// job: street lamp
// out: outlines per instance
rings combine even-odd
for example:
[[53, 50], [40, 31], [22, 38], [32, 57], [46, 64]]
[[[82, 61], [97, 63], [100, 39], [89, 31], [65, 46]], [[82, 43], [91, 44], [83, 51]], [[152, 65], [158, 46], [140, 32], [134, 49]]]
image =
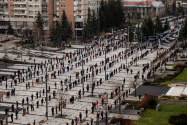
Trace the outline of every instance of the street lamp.
[[48, 121], [48, 104], [47, 91], [47, 66], [48, 68], [47, 63], [45, 67], [46, 69], [46, 115]]

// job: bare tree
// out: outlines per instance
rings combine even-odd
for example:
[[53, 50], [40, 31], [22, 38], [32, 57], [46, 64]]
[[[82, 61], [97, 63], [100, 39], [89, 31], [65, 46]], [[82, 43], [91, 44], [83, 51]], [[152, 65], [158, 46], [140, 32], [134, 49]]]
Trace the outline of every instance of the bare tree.
[[61, 117], [62, 115], [62, 107], [66, 106], [67, 102], [67, 99], [69, 99], [69, 96], [66, 90], [65, 92], [62, 87], [61, 90], [59, 87], [57, 90], [57, 96], [56, 97], [57, 103], [60, 103], [61, 109]]

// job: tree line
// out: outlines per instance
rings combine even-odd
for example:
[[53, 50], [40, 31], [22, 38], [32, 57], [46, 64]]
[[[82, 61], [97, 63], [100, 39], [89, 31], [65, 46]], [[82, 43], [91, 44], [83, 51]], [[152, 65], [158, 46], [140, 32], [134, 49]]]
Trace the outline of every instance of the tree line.
[[142, 35], [142, 41], [144, 41], [150, 36], [156, 36], [154, 35], [159, 34], [170, 29], [170, 25], [168, 20], [166, 18], [164, 24], [164, 26], [162, 23], [160, 18], [159, 17], [158, 15], [155, 20], [154, 22], [151, 18], [152, 17], [145, 18], [140, 28], [138, 27], [137, 33], [138, 39], [140, 42], [141, 40], [141, 33]]

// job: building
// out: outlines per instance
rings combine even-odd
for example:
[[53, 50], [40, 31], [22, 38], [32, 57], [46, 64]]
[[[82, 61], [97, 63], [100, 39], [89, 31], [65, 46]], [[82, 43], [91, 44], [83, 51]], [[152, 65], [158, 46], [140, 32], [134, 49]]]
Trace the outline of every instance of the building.
[[[21, 31], [23, 27], [27, 27], [31, 29], [32, 31], [35, 26], [35, 19], [38, 12], [39, 11], [41, 13], [45, 23], [44, 24], [44, 30], [49, 34], [54, 27], [55, 23], [55, 21], [61, 21], [61, 17], [63, 12], [63, 10], [65, 10], [69, 24], [71, 25], [73, 32], [72, 36], [73, 35], [74, 37], [76, 33], [78, 37], [79, 36], [82, 36], [82, 32], [84, 23], [87, 19], [88, 7], [97, 14], [99, 10], [101, 0], [0, 0], [0, 33], [5, 33], [5, 32], [7, 28], [7, 21], [11, 20], [10, 21], [13, 28], [17, 34], [21, 33]], [[106, 1], [108, 0], [103, 0]]]
[[150, 16], [150, 17], [154, 17], [158, 15], [159, 16], [163, 16], [165, 13], [165, 6], [162, 2], [158, 2], [154, 0], [124, 0], [123, 3], [125, 13], [128, 18], [133, 19], [136, 17], [134, 16], [138, 14], [136, 13], [140, 13], [141, 18], [144, 18]]

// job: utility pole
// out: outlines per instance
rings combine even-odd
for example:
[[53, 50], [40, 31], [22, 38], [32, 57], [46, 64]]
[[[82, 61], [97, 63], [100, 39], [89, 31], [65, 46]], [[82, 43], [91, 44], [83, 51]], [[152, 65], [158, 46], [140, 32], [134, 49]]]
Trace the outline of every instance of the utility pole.
[[82, 82], [81, 80], [82, 84], [83, 94], [84, 96], [84, 85], [83, 76], [84, 72], [83, 65], [83, 56], [82, 59]]
[[106, 75], [106, 47], [105, 50], [105, 80], [107, 80]]
[[47, 64], [46, 67], [46, 115], [48, 121], [48, 103], [47, 90]]
[[142, 55], [142, 31], [141, 33], [141, 57]]
[[[126, 69], [127, 67], [127, 41], [126, 43]], [[128, 28], [128, 43], [129, 41], [129, 26]]]

